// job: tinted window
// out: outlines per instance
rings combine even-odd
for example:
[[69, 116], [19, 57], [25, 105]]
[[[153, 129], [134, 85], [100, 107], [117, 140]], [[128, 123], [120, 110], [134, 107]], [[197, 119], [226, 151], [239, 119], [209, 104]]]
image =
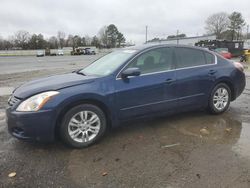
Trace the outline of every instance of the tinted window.
[[214, 64], [215, 62], [215, 58], [213, 54], [206, 52], [204, 52], [206, 60], [206, 63], [209, 64]]
[[177, 58], [177, 68], [181, 68], [188, 67], [197, 66], [206, 64], [205, 57], [203, 51], [189, 48], [176, 48], [175, 50]]
[[170, 70], [173, 68], [172, 59], [172, 49], [170, 48], [160, 48], [152, 50], [144, 53], [136, 58], [130, 63], [128, 67], [137, 67], [141, 70], [141, 74], [156, 72]]

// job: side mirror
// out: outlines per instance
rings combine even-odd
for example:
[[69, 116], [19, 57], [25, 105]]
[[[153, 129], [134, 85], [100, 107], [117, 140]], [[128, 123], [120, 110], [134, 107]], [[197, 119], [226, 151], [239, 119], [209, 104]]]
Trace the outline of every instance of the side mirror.
[[139, 76], [141, 73], [140, 69], [135, 67], [131, 67], [133, 68], [129, 68], [125, 70], [121, 73], [121, 76], [123, 79], [128, 77], [131, 76]]

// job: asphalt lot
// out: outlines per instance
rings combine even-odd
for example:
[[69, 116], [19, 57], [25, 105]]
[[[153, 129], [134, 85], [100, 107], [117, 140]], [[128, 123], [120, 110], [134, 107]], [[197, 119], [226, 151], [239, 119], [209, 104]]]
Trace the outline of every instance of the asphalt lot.
[[[8, 94], [11, 89], [27, 81], [37, 78], [72, 71], [85, 66], [101, 55], [94, 56], [36, 57], [0, 57], [0, 136], [0, 187], [98, 187], [102, 188], [109, 187], [166, 187], [170, 188], [189, 187], [193, 188], [208, 187], [246, 187], [250, 187], [250, 80], [248, 72], [246, 89], [240, 97], [232, 103], [230, 109], [222, 115], [215, 116], [202, 112], [193, 112], [138, 122], [131, 122], [110, 131], [102, 141], [90, 148], [78, 150], [69, 148], [58, 142], [47, 145], [36, 143], [25, 143], [11, 137], [7, 132], [4, 109], [7, 105]], [[11, 172], [15, 172], [16, 176], [11, 178], [7, 177]]]

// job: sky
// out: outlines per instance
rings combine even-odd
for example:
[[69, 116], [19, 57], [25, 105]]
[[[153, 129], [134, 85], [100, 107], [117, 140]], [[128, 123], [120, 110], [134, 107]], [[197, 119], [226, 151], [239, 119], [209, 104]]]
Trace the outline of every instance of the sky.
[[[128, 42], [132, 42], [138, 44], [145, 42], [145, 26], [148, 25], [148, 40], [156, 37], [165, 38], [169, 35], [176, 34], [178, 29], [180, 33], [184, 33], [188, 36], [195, 36], [205, 34], [205, 20], [211, 14], [223, 11], [230, 14], [234, 11], [241, 12], [247, 24], [250, 24], [250, 0], [0, 0], [0, 37], [7, 38], [19, 30], [25, 30], [31, 33], [42, 33], [46, 38], [57, 34], [58, 31], [63, 31], [66, 35], [71, 34], [83, 36], [87, 35], [91, 37], [98, 34], [98, 32], [104, 25], [115, 24], [119, 31], [123, 33]], [[246, 27], [243, 29], [246, 31]]]

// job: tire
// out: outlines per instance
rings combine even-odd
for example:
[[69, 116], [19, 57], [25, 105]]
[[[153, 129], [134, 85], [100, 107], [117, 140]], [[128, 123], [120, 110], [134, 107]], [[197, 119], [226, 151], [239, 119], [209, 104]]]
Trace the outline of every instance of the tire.
[[94, 105], [90, 104], [82, 104], [72, 108], [64, 115], [61, 126], [60, 127], [60, 136], [63, 142], [72, 147], [77, 148], [82, 148], [87, 147], [93, 144], [94, 144], [102, 138], [107, 129], [107, 124], [106, 117], [103, 111], [98, 107]]
[[220, 114], [226, 111], [228, 108], [230, 104], [231, 98], [231, 91], [227, 84], [223, 83], [219, 83], [214, 87], [212, 91], [209, 99], [209, 103], [208, 107], [210, 112], [213, 114]]

